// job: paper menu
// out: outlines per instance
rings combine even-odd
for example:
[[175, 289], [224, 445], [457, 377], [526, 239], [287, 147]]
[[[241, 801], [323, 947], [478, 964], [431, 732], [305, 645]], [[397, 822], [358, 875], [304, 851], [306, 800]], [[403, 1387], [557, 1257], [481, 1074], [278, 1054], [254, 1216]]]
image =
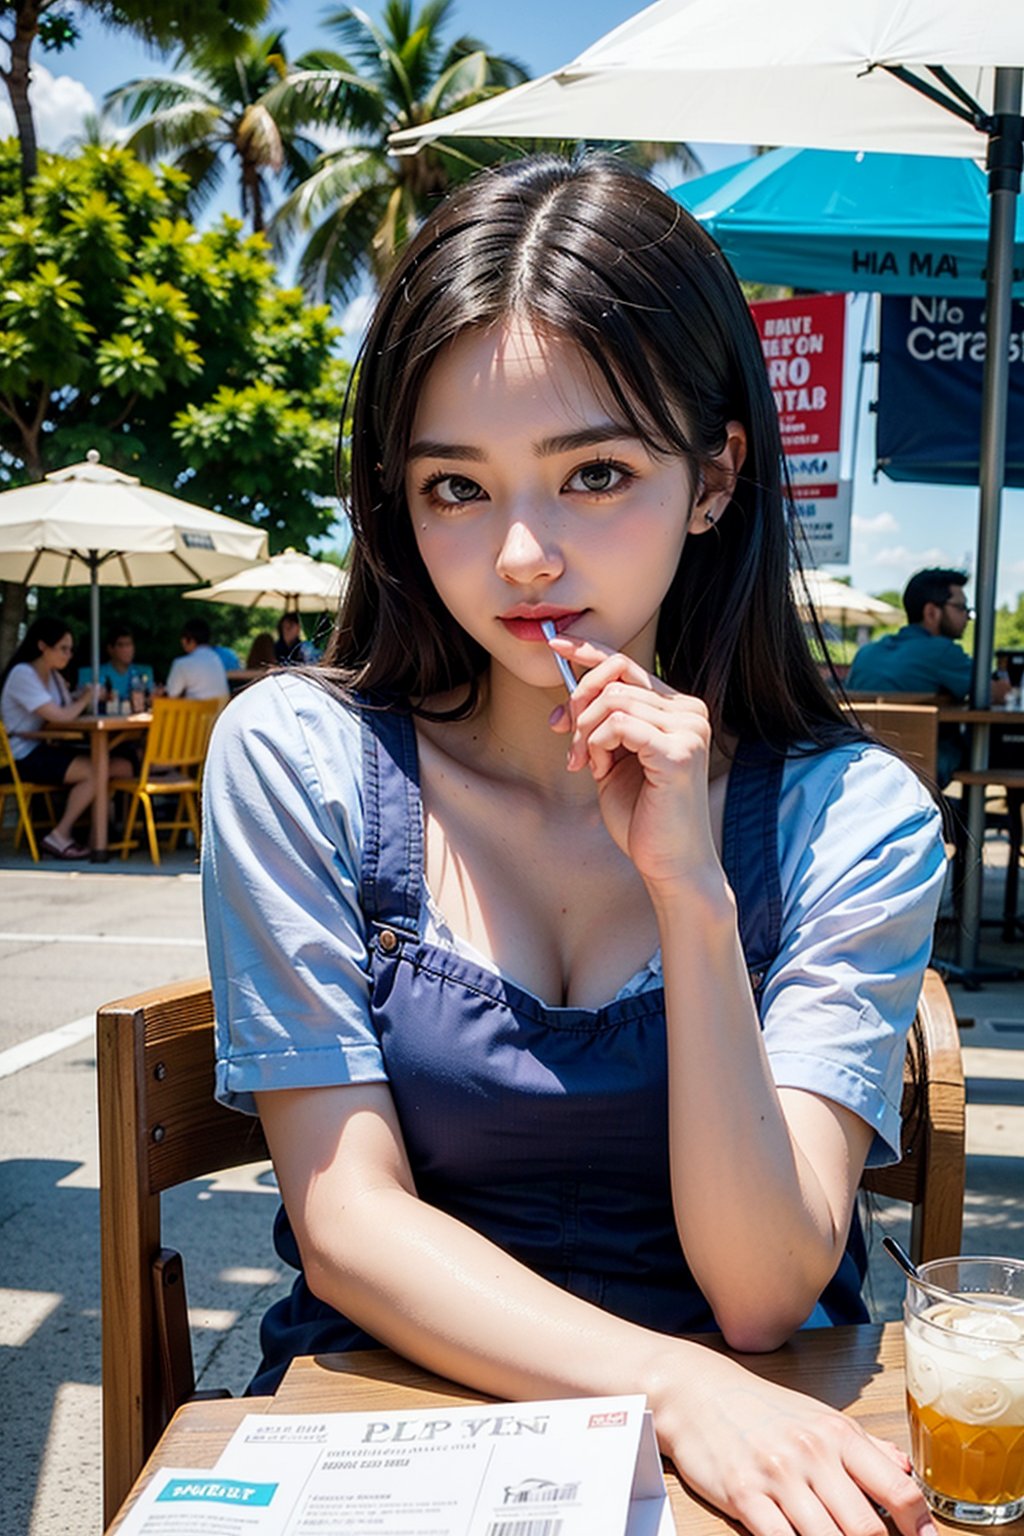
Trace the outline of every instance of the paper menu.
[[302, 1479], [303, 1486], [284, 1536], [509, 1536], [627, 1536], [632, 1503], [669, 1507], [651, 1423], [641, 1396], [450, 1407], [358, 1414], [248, 1416], [236, 1431], [217, 1466], [221, 1474]]
[[669, 1536], [674, 1530], [651, 1421], [642, 1397], [624, 1396], [363, 1413], [250, 1415], [241, 1422], [213, 1472], [163, 1472], [134, 1507], [118, 1536], [327, 1536]]

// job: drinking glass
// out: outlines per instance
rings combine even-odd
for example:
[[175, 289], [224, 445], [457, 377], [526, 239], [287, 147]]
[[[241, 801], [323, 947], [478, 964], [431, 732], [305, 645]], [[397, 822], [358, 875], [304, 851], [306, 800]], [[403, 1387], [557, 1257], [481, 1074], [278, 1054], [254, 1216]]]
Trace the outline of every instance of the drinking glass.
[[1006, 1258], [962, 1256], [928, 1262], [919, 1267], [919, 1280], [908, 1279], [904, 1310], [907, 1399], [913, 1471], [932, 1509], [945, 1518], [967, 1524], [998, 1525], [1024, 1515], [1024, 1261]]

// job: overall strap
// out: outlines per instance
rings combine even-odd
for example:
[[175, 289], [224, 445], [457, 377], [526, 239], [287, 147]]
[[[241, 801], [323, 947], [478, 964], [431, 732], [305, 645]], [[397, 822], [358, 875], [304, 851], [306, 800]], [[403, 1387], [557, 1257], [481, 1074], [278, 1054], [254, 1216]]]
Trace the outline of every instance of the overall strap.
[[423, 824], [418, 775], [418, 759], [413, 721], [410, 715], [366, 706], [360, 710], [363, 757], [365, 830], [362, 869], [362, 896], [365, 915], [375, 929], [397, 929], [411, 937], [417, 937], [423, 873]]
[[755, 997], [760, 990], [766, 973], [778, 951], [782, 913], [781, 885], [778, 847], [779, 801], [785, 756], [760, 741], [741, 741], [731, 767], [723, 823], [723, 866], [737, 901], [740, 938]]

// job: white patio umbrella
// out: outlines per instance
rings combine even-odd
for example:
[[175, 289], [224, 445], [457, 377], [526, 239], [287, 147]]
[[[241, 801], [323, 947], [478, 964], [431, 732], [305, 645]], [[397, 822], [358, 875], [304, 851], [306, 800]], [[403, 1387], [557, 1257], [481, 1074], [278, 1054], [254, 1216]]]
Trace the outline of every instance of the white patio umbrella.
[[43, 481], [0, 493], [0, 580], [47, 586], [90, 585], [91, 666], [94, 680], [99, 674], [99, 588], [182, 584], [224, 577], [267, 554], [267, 535], [259, 529], [142, 485], [139, 479], [101, 464], [96, 450], [90, 450], [85, 461], [50, 473]]
[[318, 561], [292, 547], [265, 562], [244, 568], [212, 586], [184, 593], [186, 599], [228, 603], [250, 608], [259, 607], [313, 613], [337, 608], [344, 588], [345, 572], [331, 563]]
[[903, 621], [902, 610], [817, 570], [808, 570], [793, 580], [794, 600], [802, 617], [810, 615], [806, 596], [820, 619], [843, 626], [879, 626]]
[[[986, 150], [990, 214], [986, 286], [986, 354], [982, 394], [979, 515], [975, 583], [977, 610], [970, 702], [978, 709], [989, 704], [1001, 496], [1004, 479], [1014, 229], [1022, 166], [1022, 81], [1024, 77], [1024, 8], [1019, 0], [987, 0], [977, 11], [957, 0], [752, 0], [656, 0], [561, 69], [451, 116], [392, 136], [392, 146], [402, 152], [444, 136], [669, 141], [696, 140], [979, 157]], [[975, 948], [982, 874], [979, 863], [964, 876], [963, 925]], [[983, 832], [983, 796], [969, 794], [969, 836], [980, 849]], [[987, 727], [972, 731], [972, 768], [985, 767]]]

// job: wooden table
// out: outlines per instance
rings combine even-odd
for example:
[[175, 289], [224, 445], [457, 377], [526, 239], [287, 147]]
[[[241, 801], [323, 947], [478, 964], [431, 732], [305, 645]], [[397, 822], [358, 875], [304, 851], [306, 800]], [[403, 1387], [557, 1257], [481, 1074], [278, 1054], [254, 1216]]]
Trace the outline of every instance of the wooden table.
[[[115, 1531], [130, 1503], [155, 1471], [170, 1466], [212, 1467], [245, 1413], [357, 1411], [480, 1402], [483, 1396], [431, 1375], [387, 1350], [296, 1358], [274, 1397], [212, 1400], [186, 1404], [174, 1417], [109, 1531]], [[814, 1330], [799, 1333], [785, 1347], [769, 1355], [737, 1357], [756, 1374], [806, 1393], [852, 1415], [871, 1432], [907, 1447], [901, 1323]], [[689, 1492], [668, 1465], [666, 1474], [678, 1536], [722, 1536], [742, 1529]], [[1006, 1536], [1024, 1536], [1024, 1518], [999, 1529]], [[966, 1528], [935, 1519], [940, 1530], [963, 1535]]]
[[[992, 768], [988, 767], [990, 731], [993, 726], [1024, 731], [1024, 709], [993, 705], [983, 708], [950, 704], [938, 706], [939, 723], [966, 725], [971, 730], [970, 767], [955, 773], [952, 780], [963, 786], [967, 836], [959, 904], [960, 930], [958, 968], [966, 985], [976, 984], [988, 974], [1020, 975], [1006, 967], [987, 968], [979, 965], [983, 871], [984, 799], [986, 786], [996, 785], [1011, 790], [1024, 790], [1024, 753], [1019, 767]], [[1004, 935], [1016, 925], [1016, 868], [1010, 868], [1004, 898]]]
[[85, 736], [88, 740], [96, 790], [91, 807], [91, 858], [93, 862], [106, 862], [108, 858], [108, 816], [109, 764], [111, 751], [125, 739], [145, 733], [152, 721], [152, 715], [149, 711], [127, 716], [113, 715], [95, 716], [84, 714], [71, 724], [64, 726], [54, 726], [24, 734], [38, 740], [59, 741]]

